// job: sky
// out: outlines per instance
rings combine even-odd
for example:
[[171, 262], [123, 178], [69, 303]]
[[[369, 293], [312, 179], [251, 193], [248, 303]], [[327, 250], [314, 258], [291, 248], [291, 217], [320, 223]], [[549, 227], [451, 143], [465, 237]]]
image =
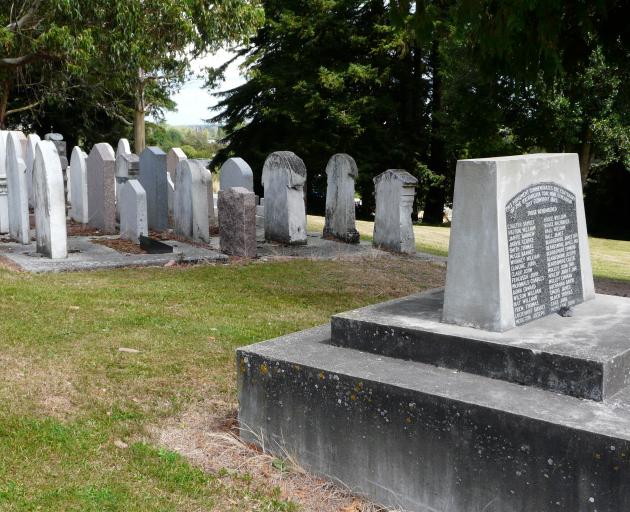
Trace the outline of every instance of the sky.
[[[203, 124], [204, 120], [208, 119], [215, 114], [208, 109], [218, 102], [218, 98], [213, 97], [210, 91], [203, 89], [204, 79], [195, 79], [186, 83], [180, 91], [171, 97], [177, 104], [177, 112], [166, 112], [165, 118], [167, 123], [171, 125], [194, 125]], [[232, 58], [233, 54], [224, 49], [215, 54], [193, 61], [193, 70], [196, 75], [208, 66], [218, 67]], [[214, 92], [226, 90], [236, 87], [244, 83], [246, 79], [240, 74], [239, 65], [243, 60], [237, 60], [228, 67], [225, 74], [225, 80]]]

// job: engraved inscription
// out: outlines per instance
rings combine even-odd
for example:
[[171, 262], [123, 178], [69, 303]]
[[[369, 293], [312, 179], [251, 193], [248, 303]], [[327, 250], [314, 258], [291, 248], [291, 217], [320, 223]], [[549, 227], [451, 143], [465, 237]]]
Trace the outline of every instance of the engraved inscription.
[[506, 218], [515, 324], [520, 325], [557, 311], [563, 307], [569, 307], [583, 301], [575, 194], [554, 183], [539, 183], [526, 188], [509, 201], [506, 207]]

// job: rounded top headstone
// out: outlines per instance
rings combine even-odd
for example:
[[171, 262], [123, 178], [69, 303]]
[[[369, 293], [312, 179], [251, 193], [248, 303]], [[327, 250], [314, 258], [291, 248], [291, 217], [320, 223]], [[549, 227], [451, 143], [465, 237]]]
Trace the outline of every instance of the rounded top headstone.
[[253, 191], [253, 171], [247, 162], [243, 159], [239, 157], [234, 157], [226, 160], [223, 164], [220, 171], [220, 189], [225, 190], [229, 188], [239, 186], [247, 189]]
[[298, 157], [295, 153], [288, 151], [278, 151], [270, 154], [265, 161], [262, 174], [262, 181], [263, 185], [267, 182], [268, 174], [273, 173], [286, 172], [289, 176], [289, 186], [296, 186], [303, 185], [306, 180], [307, 174], [307, 170], [302, 159]]
[[329, 161], [326, 168], [326, 174], [328, 175], [333, 172], [337, 169], [347, 173], [350, 177], [355, 178], [358, 176], [358, 168], [354, 159], [349, 155], [344, 153], [340, 153], [332, 156]]
[[63, 134], [51, 132], [53, 133], [48, 133], [44, 135], [44, 140], [51, 141], [55, 141], [59, 142], [64, 140]]
[[94, 158], [98, 158], [102, 161], [115, 161], [115, 156], [114, 151], [111, 145], [107, 143], [96, 143], [93, 147], [89, 155], [90, 159]]
[[374, 185], [384, 180], [396, 180], [401, 181], [403, 185], [410, 186], [414, 186], [418, 184], [418, 179], [416, 178], [407, 171], [402, 169], [389, 169], [373, 178]]

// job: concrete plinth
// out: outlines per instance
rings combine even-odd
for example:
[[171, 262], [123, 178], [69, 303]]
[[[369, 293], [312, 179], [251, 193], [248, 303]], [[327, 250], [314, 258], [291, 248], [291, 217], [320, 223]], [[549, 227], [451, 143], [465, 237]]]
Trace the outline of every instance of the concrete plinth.
[[[536, 512], [558, 510], [576, 512], [616, 512], [630, 509], [630, 487], [625, 484], [630, 476], [630, 389], [626, 387], [602, 401], [583, 399], [473, 373], [333, 345], [330, 326], [326, 325], [243, 348], [237, 353], [241, 433], [248, 442], [261, 443], [280, 455], [287, 453], [311, 471], [348, 485], [351, 489], [386, 505], [421, 512]], [[600, 297], [575, 309], [575, 320], [589, 315], [588, 308], [604, 300], [609, 316], [592, 313], [608, 325], [593, 331], [601, 344], [590, 348], [575, 327], [576, 347], [569, 348], [570, 335], [559, 338], [557, 346], [552, 346], [559, 332], [550, 330], [542, 350], [549, 354], [571, 353], [581, 360], [597, 359], [615, 351], [617, 343], [629, 342], [626, 312], [630, 306], [627, 298]], [[406, 323], [410, 311], [373, 311], [398, 322], [397, 329]], [[423, 320], [427, 324], [439, 321], [439, 307]], [[527, 325], [544, 330], [550, 316]], [[529, 339], [521, 339], [520, 347], [536, 352]], [[432, 341], [436, 346], [445, 341], [440, 331]], [[615, 342], [606, 337], [610, 333], [620, 333]], [[510, 332], [516, 337], [520, 327]], [[390, 327], [380, 326], [381, 334]]]

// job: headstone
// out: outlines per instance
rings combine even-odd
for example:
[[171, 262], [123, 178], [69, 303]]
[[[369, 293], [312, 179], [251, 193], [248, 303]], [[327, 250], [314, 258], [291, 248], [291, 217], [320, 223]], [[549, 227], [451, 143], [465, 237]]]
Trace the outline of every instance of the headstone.
[[147, 209], [146, 193], [138, 180], [134, 179], [130, 179], [120, 186], [120, 237], [134, 242], [139, 244], [141, 236], [148, 236]]
[[159, 147], [147, 147], [140, 156], [140, 169], [139, 180], [145, 190], [147, 198], [147, 206], [148, 224], [149, 228], [160, 232], [168, 228], [168, 186], [166, 166], [166, 155]]
[[397, 169], [390, 169], [380, 174], [374, 178], [376, 202], [373, 242], [375, 247], [398, 253], [415, 254], [415, 239], [411, 217], [416, 185], [418, 180], [406, 171]]
[[97, 143], [91, 150], [86, 162], [88, 194], [88, 224], [104, 233], [109, 234], [115, 233], [115, 193], [114, 189], [115, 159], [113, 148], [107, 143]]
[[66, 219], [63, 177], [60, 161], [53, 142], [44, 140], [37, 145], [33, 173], [33, 185], [35, 209], [37, 252], [53, 259], [67, 258], [67, 242]]
[[167, 174], [167, 185], [168, 205], [169, 225], [174, 215], [175, 188], [175, 184], [170, 175], [171, 174]]
[[507, 157], [459, 161], [457, 165], [453, 215], [444, 303], [443, 321], [493, 331], [504, 331], [595, 297], [588, 242], [578, 159], [577, 154], [533, 154]]
[[170, 176], [174, 184], [176, 181], [176, 174], [177, 168], [180, 162], [187, 159], [186, 155], [181, 148], [176, 147], [169, 150], [166, 157], [166, 165], [167, 171]]
[[118, 142], [116, 151], [115, 156], [117, 157], [123, 154], [128, 154], [132, 153], [128, 139], [124, 138], [120, 138]]
[[139, 157], [132, 153], [119, 152], [116, 156], [115, 169], [116, 195], [116, 212], [117, 218], [120, 218], [120, 193], [124, 184], [131, 179], [138, 179], [139, 175]]
[[244, 187], [231, 187], [219, 192], [218, 205], [220, 248], [221, 252], [230, 255], [251, 258], [256, 257], [257, 244], [256, 239], [256, 211], [255, 194]]
[[32, 175], [35, 156], [36, 145], [42, 140], [38, 135], [33, 133], [27, 136], [27, 147], [25, 155], [25, 159], [27, 179], [27, 183], [29, 202], [29, 206], [34, 207], [33, 198]]
[[265, 238], [270, 241], [274, 241], [293, 245], [306, 244], [307, 239], [306, 224], [306, 216], [304, 198], [304, 187], [306, 183], [307, 171], [303, 161], [294, 153], [285, 151], [271, 153], [267, 158], [263, 168], [262, 178], [265, 194]]
[[9, 223], [9, 233], [12, 239], [22, 244], [26, 244], [30, 243], [30, 229], [28, 199], [28, 192], [26, 180], [26, 166], [23, 159], [22, 144], [22, 140], [26, 137], [20, 132], [9, 132], [7, 140], [6, 162], [8, 197]]
[[79, 146], [75, 146], [72, 152], [69, 170], [69, 177], [72, 200], [72, 205], [70, 211], [70, 215], [71, 219], [78, 223], [87, 224], [89, 220], [88, 211], [87, 163], [87, 155]]
[[174, 225], [176, 233], [192, 240], [202, 242], [209, 242], [208, 205], [207, 179], [204, 175], [207, 171], [204, 167], [204, 162], [199, 160], [182, 160], [179, 164], [176, 175], [174, 210]]
[[6, 144], [9, 132], [1, 129], [0, 134], [0, 233], [4, 234], [9, 232], [9, 221], [8, 198], [8, 189], [6, 169]]
[[214, 201], [213, 176], [211, 172], [207, 167], [207, 162], [204, 162], [204, 168], [202, 174], [203, 178], [207, 184], [208, 206], [208, 223], [210, 227], [216, 227], [218, 223], [215, 212]]
[[69, 165], [67, 155], [67, 145], [61, 133], [49, 133], [44, 135], [44, 139], [53, 142], [57, 150], [59, 156], [63, 177], [64, 175], [64, 189], [66, 192], [65, 196], [68, 203], [71, 202], [71, 187], [69, 186], [69, 182], [67, 174], [67, 169]]
[[251, 168], [243, 158], [235, 157], [237, 158], [229, 158], [222, 166], [220, 172], [220, 190], [226, 190], [232, 187], [242, 187], [252, 192], [254, 191], [253, 184], [253, 173]]
[[356, 229], [355, 214], [355, 189], [354, 184], [358, 174], [358, 168], [353, 158], [346, 154], [336, 154], [330, 159], [326, 168], [327, 182], [325, 227], [323, 233], [324, 237], [331, 237], [347, 243], [358, 243], [360, 239], [359, 233]]

